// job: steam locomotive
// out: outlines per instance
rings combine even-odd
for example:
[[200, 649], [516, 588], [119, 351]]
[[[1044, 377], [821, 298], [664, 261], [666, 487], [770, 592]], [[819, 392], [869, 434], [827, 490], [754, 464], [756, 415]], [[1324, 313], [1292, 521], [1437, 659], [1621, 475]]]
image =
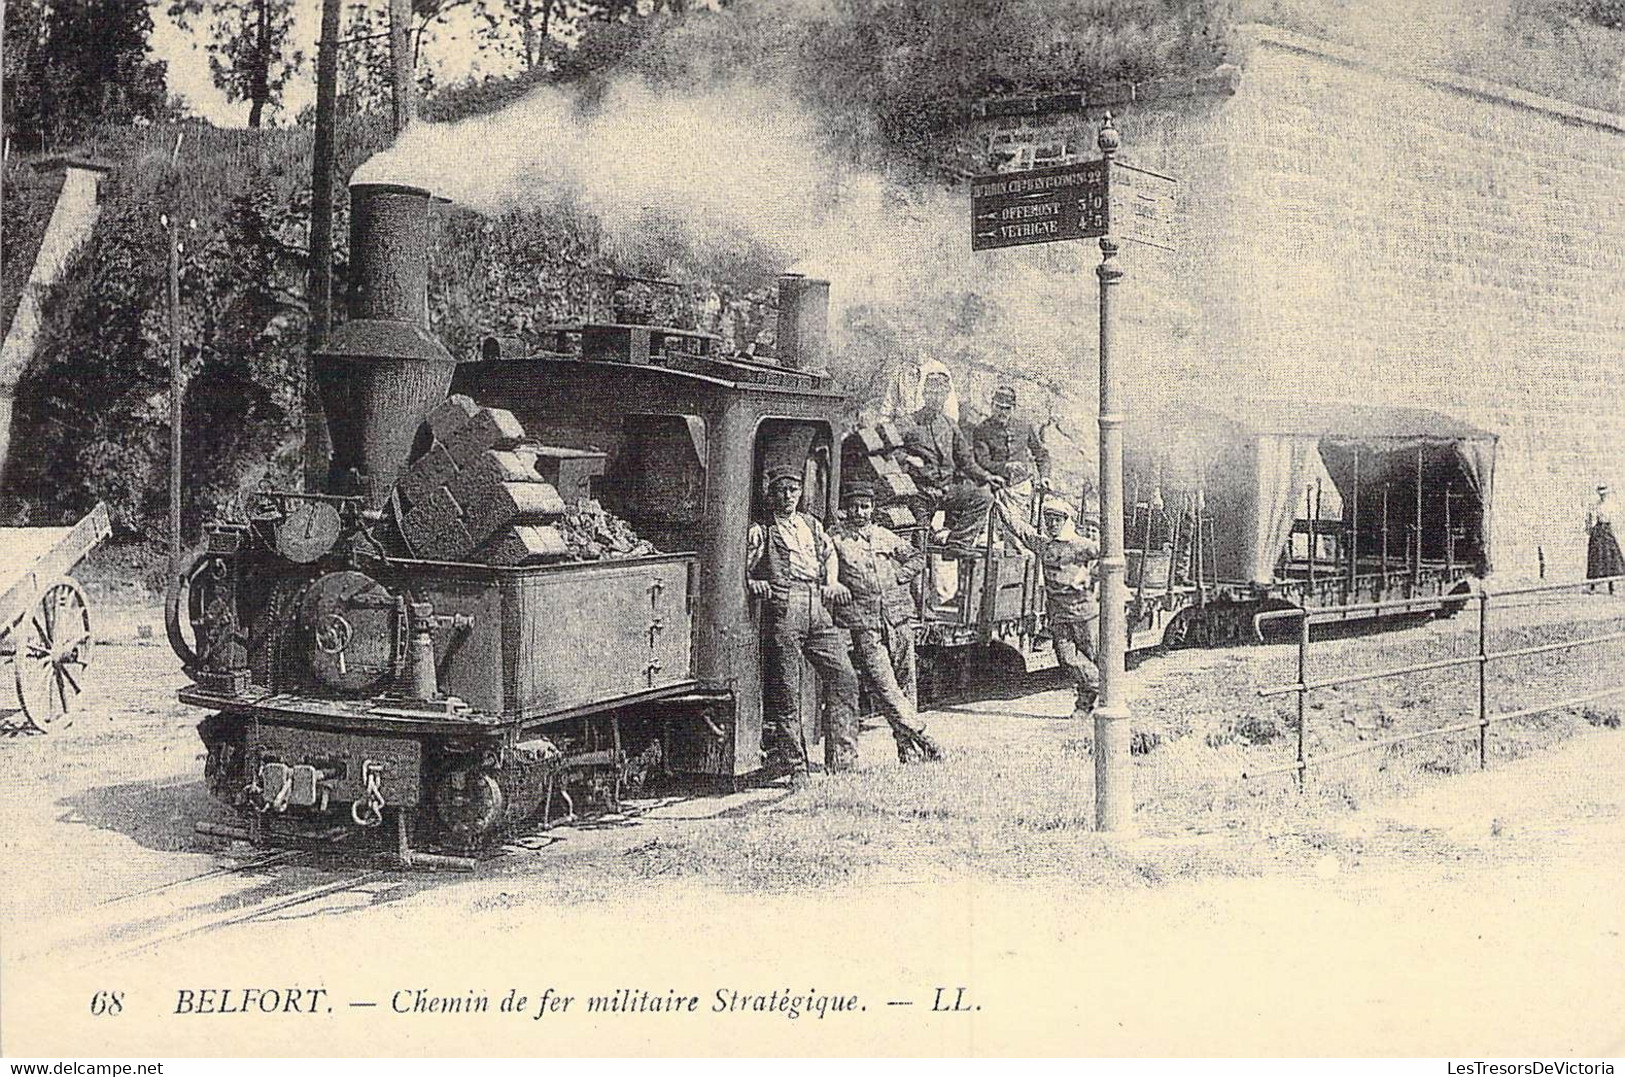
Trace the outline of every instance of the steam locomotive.
[[[570, 813], [583, 798], [608, 808], [657, 774], [733, 783], [762, 768], [761, 638], [744, 582], [747, 522], [760, 511], [762, 460], [787, 439], [806, 447], [805, 504], [832, 520], [840, 481], [839, 424], [845, 402], [821, 374], [829, 285], [795, 276], [781, 281], [777, 363], [722, 357], [704, 334], [633, 324], [585, 325], [574, 349], [513, 358], [493, 342], [479, 361], [456, 363], [427, 328], [428, 192], [378, 183], [352, 187], [351, 315], [312, 362], [334, 448], [327, 492], [271, 494], [251, 520], [207, 526], [204, 547], [173, 583], [168, 611], [169, 636], [193, 680], [179, 699], [212, 712], [200, 725], [209, 790], [245, 815], [246, 824], [204, 829], [260, 841], [393, 823], [403, 860], [465, 864], [463, 857], [415, 852], [414, 844], [471, 849], [539, 810], [547, 818]], [[556, 486], [584, 488], [665, 554], [504, 567], [416, 555], [395, 539], [401, 472], [422, 448], [422, 420], [452, 393], [511, 411], [551, 463]]]

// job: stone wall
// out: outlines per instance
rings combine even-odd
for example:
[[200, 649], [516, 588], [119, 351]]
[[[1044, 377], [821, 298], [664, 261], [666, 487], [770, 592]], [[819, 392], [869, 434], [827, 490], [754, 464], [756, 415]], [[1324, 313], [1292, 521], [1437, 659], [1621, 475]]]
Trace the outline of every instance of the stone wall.
[[[1173, 254], [1127, 245], [1125, 356], [1137, 407], [1208, 397], [1360, 401], [1430, 407], [1500, 433], [1492, 543], [1500, 578], [1533, 577], [1542, 551], [1549, 577], [1570, 578], [1584, 572], [1583, 514], [1597, 480], [1625, 481], [1625, 119], [1461, 78], [1387, 68], [1368, 57], [1273, 30], [1258, 30], [1240, 79], [1147, 100], [1116, 100], [1124, 159], [1180, 178], [1180, 250]], [[1009, 164], [1044, 164], [1094, 155], [1092, 125], [1109, 103], [1097, 100], [1082, 114], [984, 118], [972, 133], [990, 155], [1014, 154]]]

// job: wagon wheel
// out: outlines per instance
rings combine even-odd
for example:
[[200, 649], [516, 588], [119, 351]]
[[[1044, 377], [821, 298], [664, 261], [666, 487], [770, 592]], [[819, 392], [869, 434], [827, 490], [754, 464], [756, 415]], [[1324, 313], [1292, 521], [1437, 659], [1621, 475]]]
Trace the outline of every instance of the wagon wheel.
[[64, 577], [48, 585], [35, 605], [25, 614], [16, 629], [17, 647], [14, 662], [17, 693], [24, 714], [36, 729], [61, 721], [64, 726], [72, 723], [68, 716], [83, 690], [83, 676], [91, 658], [92, 642], [88, 602], [83, 590], [74, 580]]

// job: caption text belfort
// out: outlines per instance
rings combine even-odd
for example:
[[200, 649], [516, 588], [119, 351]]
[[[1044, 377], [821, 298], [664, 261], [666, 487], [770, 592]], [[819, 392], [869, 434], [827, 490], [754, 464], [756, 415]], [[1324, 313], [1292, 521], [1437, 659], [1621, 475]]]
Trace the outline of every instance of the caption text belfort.
[[[837, 1015], [868, 1012], [869, 1006], [857, 994], [775, 988], [765, 992], [718, 988], [706, 994], [624, 987], [604, 994], [567, 994], [549, 986], [536, 994], [523, 994], [516, 988], [508, 988], [505, 995], [472, 990], [460, 995], [438, 993], [425, 988], [401, 988], [380, 999], [333, 1000], [326, 988], [226, 988], [177, 990], [174, 1015], [262, 1014], [267, 1015], [332, 1013], [335, 1008], [362, 1008], [402, 1015], [471, 1015], [498, 1014], [528, 1017], [532, 1020], [579, 1015], [684, 1014], [755, 1014], [797, 1019], [805, 1016], [822, 1019]], [[965, 987], [929, 987], [920, 998], [888, 999], [880, 1008], [916, 1006], [924, 1013], [967, 1014], [980, 1010]]]

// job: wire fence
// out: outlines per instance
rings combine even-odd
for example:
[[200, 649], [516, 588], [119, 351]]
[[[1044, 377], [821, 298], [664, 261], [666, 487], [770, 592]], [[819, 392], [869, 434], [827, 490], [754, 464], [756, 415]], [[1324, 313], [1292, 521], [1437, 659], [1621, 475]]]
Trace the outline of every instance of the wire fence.
[[[1492, 592], [1480, 586], [1474, 593], [1400, 599], [1342, 606], [1272, 611], [1258, 615], [1254, 622], [1261, 635], [1265, 623], [1288, 620], [1297, 621], [1297, 680], [1258, 689], [1261, 699], [1296, 694], [1297, 734], [1296, 758], [1292, 763], [1243, 772], [1244, 780], [1292, 772], [1301, 791], [1309, 768], [1425, 738], [1476, 731], [1480, 770], [1487, 767], [1489, 729], [1495, 725], [1625, 695], [1625, 684], [1518, 709], [1493, 713], [1488, 668], [1495, 661], [1526, 658], [1625, 640], [1625, 631], [1490, 651], [1490, 611], [1542, 604], [1561, 593], [1593, 590], [1604, 586], [1612, 594], [1616, 584], [1625, 583], [1625, 575], [1565, 583], [1535, 585]], [[1351, 684], [1472, 666], [1477, 668], [1477, 720], [1400, 734], [1336, 751], [1308, 756], [1308, 695], [1313, 692]], [[1423, 613], [1462, 608], [1477, 603], [1476, 653], [1454, 655], [1311, 680], [1309, 662], [1311, 626], [1347, 622], [1351, 616], [1368, 617]]]

